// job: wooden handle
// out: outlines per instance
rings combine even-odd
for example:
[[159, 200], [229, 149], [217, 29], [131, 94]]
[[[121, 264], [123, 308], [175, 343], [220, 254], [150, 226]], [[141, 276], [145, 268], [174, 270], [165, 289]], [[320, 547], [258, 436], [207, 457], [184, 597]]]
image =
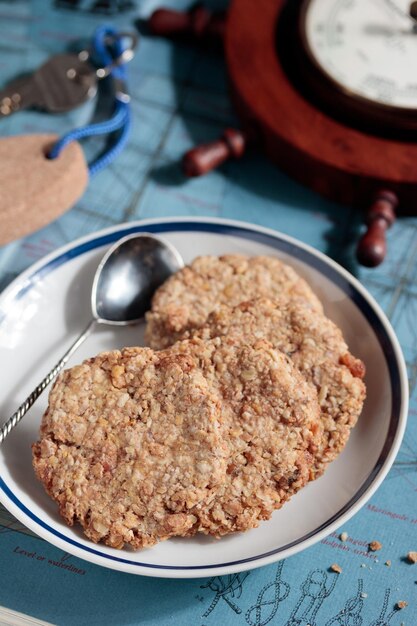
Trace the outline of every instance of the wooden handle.
[[161, 8], [154, 11], [150, 17], [148, 24], [153, 35], [167, 37], [185, 34], [188, 34], [191, 28], [190, 14], [168, 9]]
[[181, 37], [190, 38], [197, 41], [205, 43], [213, 43], [217, 44], [222, 43], [225, 31], [225, 13], [221, 12], [213, 13], [198, 3], [187, 12], [181, 12], [174, 10], [163, 8], [154, 11], [149, 20], [149, 27], [153, 35], [168, 37]]
[[246, 134], [239, 130], [227, 128], [224, 132], [221, 138], [216, 141], [198, 146], [190, 150], [184, 155], [182, 164], [185, 175], [189, 177], [199, 176], [205, 174], [214, 169], [230, 158], [239, 158], [244, 154], [247, 144], [247, 138]]
[[373, 203], [366, 216], [366, 222], [368, 229], [359, 241], [357, 249], [357, 259], [363, 265], [369, 267], [376, 267], [383, 261], [386, 255], [386, 232], [394, 222], [396, 218], [395, 210], [398, 205], [398, 198], [394, 193], [386, 190], [381, 190], [376, 195]]

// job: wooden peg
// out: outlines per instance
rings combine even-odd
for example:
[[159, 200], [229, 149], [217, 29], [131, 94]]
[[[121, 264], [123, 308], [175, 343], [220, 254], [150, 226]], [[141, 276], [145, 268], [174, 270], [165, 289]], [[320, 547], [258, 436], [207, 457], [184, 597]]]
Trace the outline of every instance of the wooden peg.
[[365, 221], [368, 227], [366, 232], [359, 241], [357, 249], [357, 260], [363, 265], [369, 267], [376, 267], [383, 261], [386, 255], [386, 232], [394, 222], [396, 218], [395, 210], [398, 205], [398, 198], [393, 192], [386, 190], [381, 190], [376, 194], [372, 205], [366, 215]]
[[189, 177], [195, 177], [205, 174], [214, 169], [230, 158], [239, 158], [244, 154], [248, 141], [247, 135], [242, 131], [230, 128], [227, 128], [218, 140], [198, 146], [185, 153], [182, 163], [185, 175]]
[[187, 12], [182, 12], [170, 9], [164, 8], [159, 9], [153, 12], [148, 22], [150, 30], [154, 35], [166, 37], [179, 37], [191, 39], [203, 44], [222, 44], [225, 31], [225, 12], [212, 12], [200, 4], [196, 4]]

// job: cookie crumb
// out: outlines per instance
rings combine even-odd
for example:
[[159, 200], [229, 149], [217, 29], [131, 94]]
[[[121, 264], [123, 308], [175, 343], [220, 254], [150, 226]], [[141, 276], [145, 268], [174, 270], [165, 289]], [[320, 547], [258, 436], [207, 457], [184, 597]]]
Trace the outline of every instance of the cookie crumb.
[[330, 569], [334, 572], [338, 574], [342, 573], [342, 568], [337, 564], [335, 563], [331, 565]]
[[348, 535], [347, 532], [342, 532], [339, 536], [340, 540], [343, 542], [344, 542], [348, 539]]
[[417, 563], [417, 551], [411, 551], [407, 553], [407, 558], [410, 563]]
[[405, 601], [399, 601], [396, 603], [396, 607], [399, 611], [400, 610], [408, 606], [408, 603]]
[[371, 541], [368, 546], [370, 551], [378, 551], [382, 548], [382, 544], [378, 541], [374, 540], [375, 541]]
[[368, 596], [368, 594], [363, 592], [360, 594], [361, 598], [367, 598]]
[[386, 566], [389, 567], [391, 566], [391, 560], [387, 560], [385, 563]]

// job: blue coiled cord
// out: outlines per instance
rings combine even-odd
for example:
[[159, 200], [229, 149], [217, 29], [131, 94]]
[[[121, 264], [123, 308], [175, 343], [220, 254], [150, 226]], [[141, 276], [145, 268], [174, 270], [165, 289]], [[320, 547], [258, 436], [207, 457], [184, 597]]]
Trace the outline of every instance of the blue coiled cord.
[[[112, 133], [121, 130], [116, 140], [110, 148], [88, 166], [90, 176], [92, 176], [111, 163], [122, 150], [127, 142], [131, 127], [131, 116], [130, 105], [125, 93], [121, 93], [116, 90], [115, 98], [116, 102], [112, 117], [106, 121], [81, 127], [65, 134], [56, 142], [48, 154], [48, 158], [53, 159], [57, 158], [65, 147], [71, 142], [88, 137]], [[124, 51], [122, 40], [115, 29], [109, 26], [103, 26], [96, 29], [93, 39], [93, 56], [102, 67], [109, 67], [114, 63], [114, 59], [120, 57]], [[110, 74], [123, 86], [126, 81], [126, 67], [122, 64], [111, 68]], [[109, 51], [107, 42], [109, 38], [113, 39], [115, 58]]]

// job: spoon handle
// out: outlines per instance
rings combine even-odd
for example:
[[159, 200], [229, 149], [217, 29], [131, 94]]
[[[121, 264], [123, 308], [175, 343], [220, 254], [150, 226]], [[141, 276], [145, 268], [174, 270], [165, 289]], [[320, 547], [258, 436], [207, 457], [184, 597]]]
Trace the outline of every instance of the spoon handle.
[[72, 355], [90, 334], [96, 321], [95, 319], [92, 319], [82, 333], [69, 348], [59, 361], [37, 386], [15, 412], [0, 429], [0, 445], [12, 430], [20, 421], [44, 390], [63, 368]]

